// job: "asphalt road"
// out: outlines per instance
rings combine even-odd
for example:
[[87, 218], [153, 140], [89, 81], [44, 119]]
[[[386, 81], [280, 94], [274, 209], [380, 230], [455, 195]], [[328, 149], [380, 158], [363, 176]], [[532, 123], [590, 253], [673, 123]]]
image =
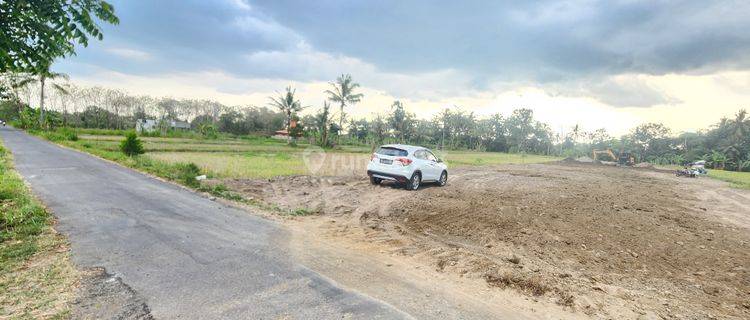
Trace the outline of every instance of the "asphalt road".
[[284, 247], [288, 233], [275, 223], [207, 199], [190, 191], [82, 153], [57, 146], [9, 127], [0, 128], [0, 135], [15, 157], [16, 168], [58, 219], [58, 230], [70, 238], [73, 261], [81, 268], [104, 267], [108, 273], [114, 274], [146, 300], [153, 316], [158, 319], [338, 319], [343, 318], [366, 319], [401, 319], [409, 316], [380, 301], [346, 290], [292, 260]]

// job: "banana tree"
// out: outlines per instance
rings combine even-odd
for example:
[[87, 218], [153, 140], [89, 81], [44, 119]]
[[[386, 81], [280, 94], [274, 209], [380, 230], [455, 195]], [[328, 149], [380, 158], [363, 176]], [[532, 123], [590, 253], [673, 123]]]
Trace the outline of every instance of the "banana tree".
[[710, 155], [713, 168], [718, 169], [724, 169], [727, 159], [726, 155], [724, 155], [724, 154], [714, 150]]

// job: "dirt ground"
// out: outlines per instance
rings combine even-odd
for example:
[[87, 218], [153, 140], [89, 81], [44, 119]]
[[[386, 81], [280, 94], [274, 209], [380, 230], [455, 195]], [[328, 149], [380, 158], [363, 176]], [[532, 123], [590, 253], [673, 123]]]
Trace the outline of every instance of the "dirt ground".
[[[426, 186], [415, 193], [391, 185], [371, 186], [366, 178], [297, 176], [263, 180], [223, 180], [226, 186], [248, 198], [291, 210], [303, 208], [315, 214], [293, 220], [305, 225], [308, 233], [317, 234], [332, 242], [356, 239], [369, 245], [356, 247], [361, 250], [387, 250], [405, 264], [425, 263], [433, 272], [468, 281], [462, 293], [467, 295], [492, 288], [530, 298], [533, 303], [528, 312], [558, 313], [551, 318], [575, 316], [598, 318], [748, 319], [750, 315], [750, 191], [731, 189], [724, 183], [708, 179], [678, 178], [668, 172], [580, 163], [562, 162], [554, 164], [512, 165], [453, 169], [447, 187]], [[484, 287], [471, 287], [470, 282], [482, 283]]]

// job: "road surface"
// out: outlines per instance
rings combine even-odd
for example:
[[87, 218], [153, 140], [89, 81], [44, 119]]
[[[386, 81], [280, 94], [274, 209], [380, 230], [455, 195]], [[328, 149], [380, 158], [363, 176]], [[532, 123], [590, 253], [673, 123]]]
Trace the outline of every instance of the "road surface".
[[286, 248], [288, 233], [275, 223], [207, 199], [190, 191], [86, 154], [60, 147], [9, 127], [0, 129], [4, 144], [14, 155], [16, 168], [58, 219], [58, 230], [70, 238], [73, 262], [80, 268], [101, 267], [119, 277], [145, 300], [153, 316], [158, 319], [334, 319], [338, 318], [397, 319], [410, 317], [385, 303], [339, 287], [329, 280], [293, 261]]

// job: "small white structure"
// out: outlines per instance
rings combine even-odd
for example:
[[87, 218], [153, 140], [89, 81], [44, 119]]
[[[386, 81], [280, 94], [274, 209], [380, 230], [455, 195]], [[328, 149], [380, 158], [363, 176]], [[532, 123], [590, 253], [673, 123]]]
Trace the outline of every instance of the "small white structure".
[[136, 122], [136, 132], [140, 133], [145, 132], [152, 132], [156, 130], [158, 125], [157, 121], [152, 119], [137, 119]]
[[170, 128], [170, 129], [179, 130], [190, 130], [191, 128], [191, 124], [185, 121], [173, 120], [169, 122]]
[[[159, 121], [152, 119], [137, 119], [136, 122], [136, 130], [138, 133], [147, 132], [153, 132], [159, 129]], [[176, 120], [171, 120], [166, 123], [170, 130], [190, 130], [191, 126], [189, 122]]]

